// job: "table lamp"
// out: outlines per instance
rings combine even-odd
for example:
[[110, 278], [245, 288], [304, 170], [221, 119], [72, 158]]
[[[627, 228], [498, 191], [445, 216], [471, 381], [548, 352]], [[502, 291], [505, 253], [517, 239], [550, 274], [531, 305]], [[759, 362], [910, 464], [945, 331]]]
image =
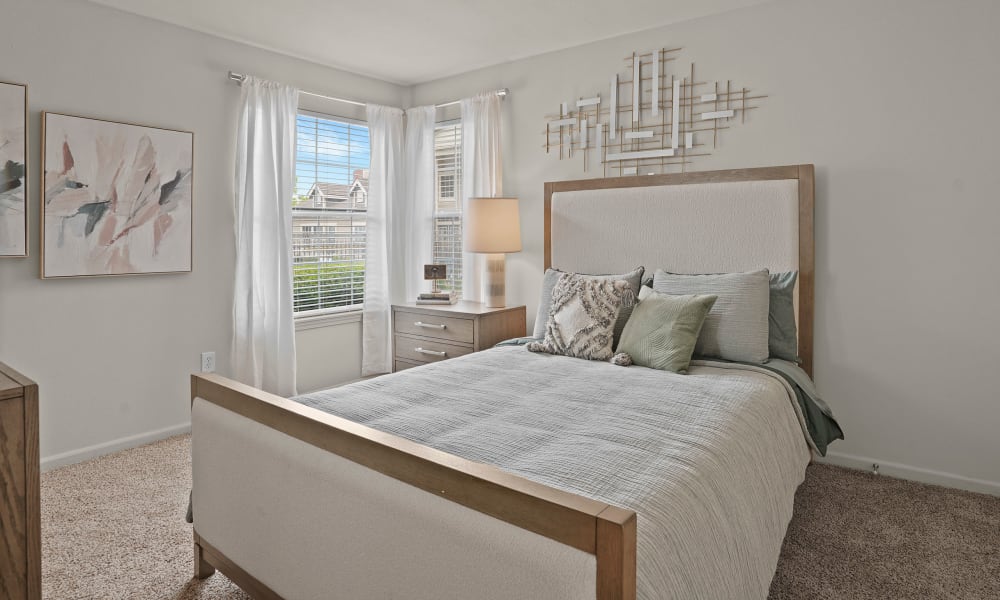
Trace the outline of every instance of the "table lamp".
[[505, 279], [505, 253], [518, 252], [522, 249], [520, 232], [518, 198], [488, 198], [478, 197], [469, 199], [468, 209], [464, 222], [467, 232], [465, 239], [465, 248], [466, 252], [486, 254], [486, 275], [484, 281], [484, 299], [486, 307], [504, 307], [506, 302]]

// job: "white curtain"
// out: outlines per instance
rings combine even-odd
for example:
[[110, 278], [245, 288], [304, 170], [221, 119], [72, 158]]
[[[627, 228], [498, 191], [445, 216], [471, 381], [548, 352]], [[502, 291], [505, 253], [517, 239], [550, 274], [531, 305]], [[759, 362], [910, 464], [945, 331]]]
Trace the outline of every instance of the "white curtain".
[[435, 165], [434, 142], [436, 109], [433, 105], [406, 109], [405, 157], [406, 169], [406, 216], [404, 220], [395, 222], [393, 227], [406, 242], [402, 249], [404, 255], [402, 262], [405, 284], [394, 297], [396, 301], [414, 301], [419, 292], [428, 291], [430, 286], [423, 278], [423, 265], [433, 263], [433, 239], [435, 191]]
[[239, 114], [236, 163], [235, 233], [237, 249], [233, 313], [233, 341], [232, 350], [233, 376], [244, 383], [286, 397], [296, 394], [296, 365], [293, 309], [291, 232], [292, 228], [291, 202], [294, 189], [293, 173], [298, 97], [298, 89], [248, 76], [242, 83], [241, 102]]
[[395, 296], [392, 291], [400, 286], [403, 273], [399, 259], [401, 249], [405, 249], [403, 240], [394, 239], [401, 224], [394, 223], [394, 212], [399, 212], [400, 199], [405, 191], [403, 155], [403, 110], [369, 103], [367, 110], [371, 155], [370, 176], [366, 225], [365, 291], [362, 323], [363, 329], [362, 377], [390, 372], [392, 368], [391, 319], [391, 304]]
[[[461, 115], [463, 143], [462, 162], [462, 184], [463, 214], [468, 214], [469, 198], [501, 196], [502, 192], [502, 146], [501, 141], [502, 119], [502, 100], [495, 93], [491, 92], [461, 100]], [[482, 303], [484, 299], [482, 288], [483, 257], [473, 253], [463, 252], [463, 299]], [[463, 239], [468, 233], [468, 228], [463, 228]]]
[[433, 253], [434, 169], [434, 106], [411, 108], [404, 113], [399, 109], [369, 104], [367, 109], [371, 151], [370, 181], [366, 229], [367, 233], [362, 372], [366, 376], [390, 372], [392, 368], [391, 304], [412, 301], [425, 285], [422, 274], [422, 265], [431, 262]]

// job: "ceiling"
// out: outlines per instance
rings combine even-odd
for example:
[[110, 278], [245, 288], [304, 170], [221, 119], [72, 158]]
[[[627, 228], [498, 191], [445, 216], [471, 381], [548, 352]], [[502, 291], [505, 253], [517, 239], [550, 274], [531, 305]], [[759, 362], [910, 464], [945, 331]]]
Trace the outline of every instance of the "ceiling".
[[103, 5], [330, 66], [403, 85], [412, 85], [472, 70], [642, 30], [758, 4], [766, 0], [559, 0], [384, 0], [343, 2], [336, 0], [90, 0]]

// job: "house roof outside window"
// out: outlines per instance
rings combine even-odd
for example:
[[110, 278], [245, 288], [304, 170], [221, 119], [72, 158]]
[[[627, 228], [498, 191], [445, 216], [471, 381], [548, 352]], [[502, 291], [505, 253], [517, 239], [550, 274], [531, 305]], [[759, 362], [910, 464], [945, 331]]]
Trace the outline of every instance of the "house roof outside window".
[[365, 169], [355, 169], [352, 184], [344, 184], [328, 182], [315, 182], [309, 190], [305, 199], [295, 205], [294, 209], [312, 209], [366, 211], [369, 182], [369, 171]]

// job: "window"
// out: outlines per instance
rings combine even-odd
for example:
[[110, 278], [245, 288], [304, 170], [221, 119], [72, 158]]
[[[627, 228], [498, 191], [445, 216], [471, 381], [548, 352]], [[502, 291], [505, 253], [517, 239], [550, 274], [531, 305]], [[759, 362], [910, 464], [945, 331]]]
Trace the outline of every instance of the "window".
[[435, 198], [433, 259], [435, 263], [447, 265], [447, 279], [439, 282], [439, 288], [446, 291], [462, 292], [462, 223], [461, 180], [462, 132], [460, 123], [448, 123], [437, 126], [435, 133]]
[[439, 194], [442, 199], [451, 199], [455, 198], [455, 173], [443, 173], [439, 175]]
[[293, 292], [295, 313], [301, 314], [312, 311], [360, 306], [363, 302], [366, 231], [366, 206], [370, 160], [370, 145], [368, 128], [365, 124], [301, 112], [297, 119], [297, 140], [295, 166], [296, 187], [292, 204]]

